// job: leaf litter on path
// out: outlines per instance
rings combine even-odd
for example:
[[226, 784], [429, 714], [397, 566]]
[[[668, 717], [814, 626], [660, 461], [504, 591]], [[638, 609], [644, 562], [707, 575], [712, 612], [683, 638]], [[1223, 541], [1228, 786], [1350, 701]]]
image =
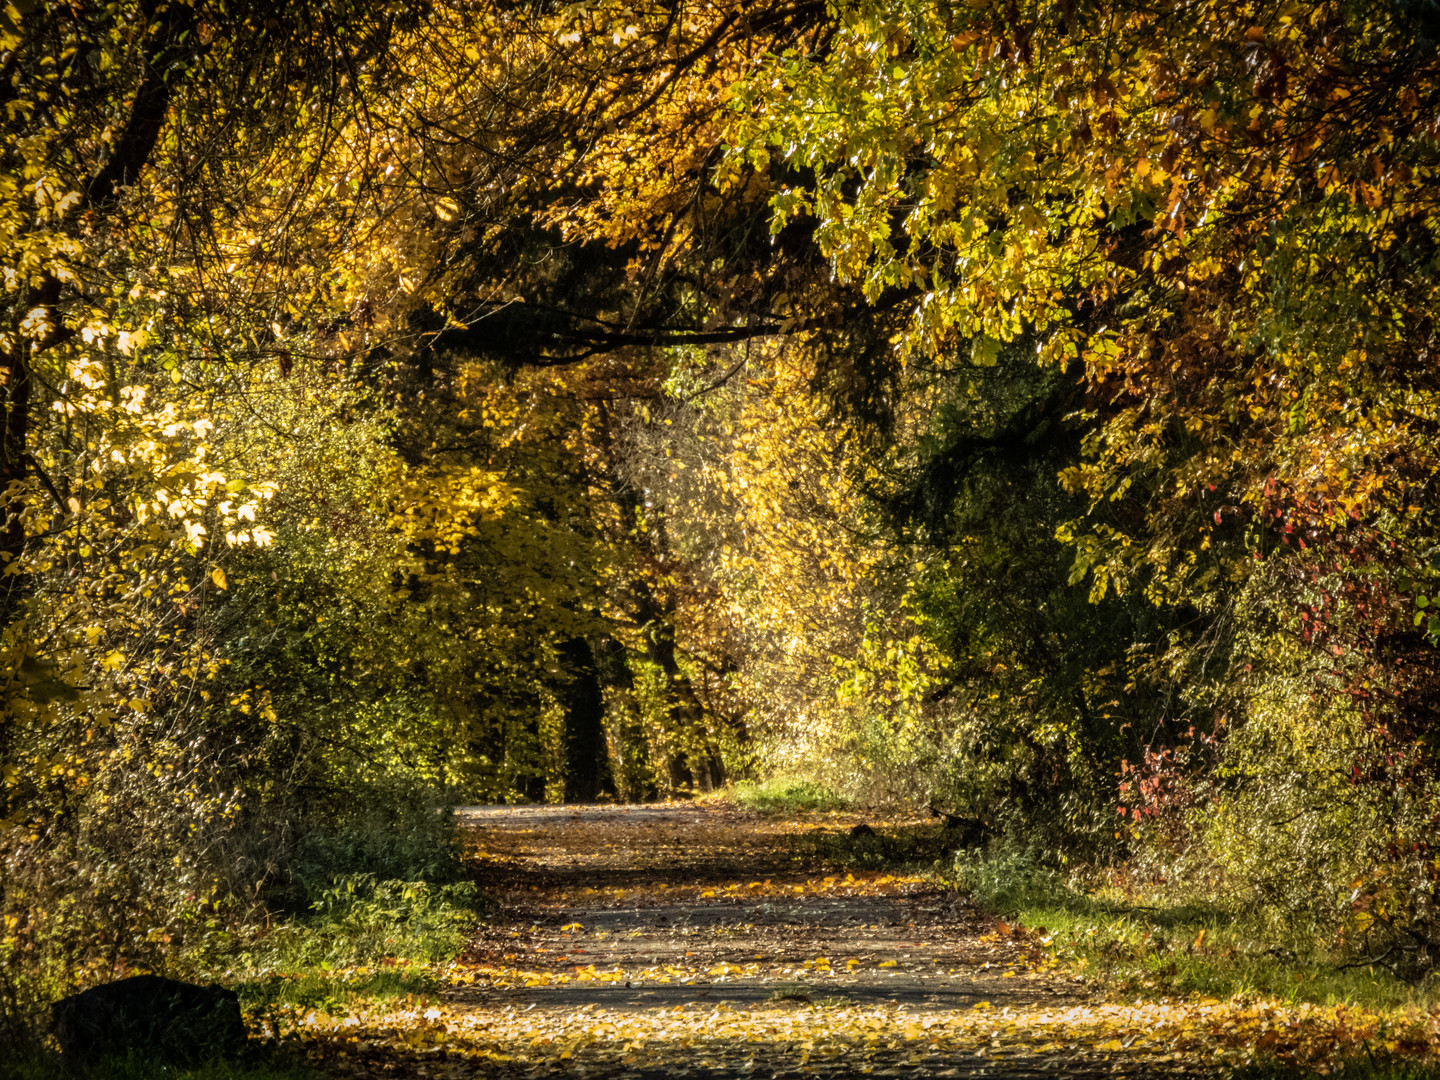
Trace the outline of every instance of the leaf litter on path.
[[477, 873], [499, 908], [460, 958], [443, 970], [441, 998], [355, 1009], [343, 1016], [314, 1011], [290, 1018], [302, 1046], [328, 1071], [357, 1077], [572, 1076], [698, 1077], [1207, 1075], [1264, 1056], [1322, 1073], [1345, 1057], [1367, 1052], [1427, 1056], [1436, 1040], [1434, 1016], [1383, 1016], [1354, 1009], [1239, 1002], [1106, 1002], [1068, 975], [1025, 932], [986, 917], [924, 877], [875, 871], [834, 872], [797, 852], [796, 833], [849, 830], [856, 818], [816, 814], [786, 823], [760, 818], [726, 806], [669, 803], [661, 806], [488, 808], [470, 813]]

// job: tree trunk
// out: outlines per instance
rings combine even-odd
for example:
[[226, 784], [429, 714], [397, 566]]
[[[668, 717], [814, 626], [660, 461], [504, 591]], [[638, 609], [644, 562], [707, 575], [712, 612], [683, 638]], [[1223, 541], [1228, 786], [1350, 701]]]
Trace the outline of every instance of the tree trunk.
[[602, 793], [615, 794], [604, 728], [604, 698], [593, 650], [587, 639], [577, 637], [566, 641], [560, 649], [560, 656], [570, 679], [560, 696], [565, 712], [565, 763], [564, 800], [568, 803], [593, 803]]

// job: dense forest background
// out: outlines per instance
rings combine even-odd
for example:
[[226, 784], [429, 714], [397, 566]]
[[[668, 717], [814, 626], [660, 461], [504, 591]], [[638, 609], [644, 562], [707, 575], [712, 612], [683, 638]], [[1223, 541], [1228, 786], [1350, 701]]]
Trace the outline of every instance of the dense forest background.
[[15, 1], [0, 13], [0, 368], [3, 372], [0, 701], [0, 1007], [19, 1017], [37, 1000], [124, 967], [222, 953], [347, 875], [443, 882], [436, 808], [459, 801], [655, 799], [776, 773], [821, 781], [862, 804], [905, 803], [987, 818], [993, 846], [1046, 866], [1106, 867], [1263, 912], [1279, 933], [1425, 975], [1440, 955], [1439, 601], [1440, 9], [1430, 0], [1283, 2], [669, 0], [665, 2], [126, 0], [112, 4]]

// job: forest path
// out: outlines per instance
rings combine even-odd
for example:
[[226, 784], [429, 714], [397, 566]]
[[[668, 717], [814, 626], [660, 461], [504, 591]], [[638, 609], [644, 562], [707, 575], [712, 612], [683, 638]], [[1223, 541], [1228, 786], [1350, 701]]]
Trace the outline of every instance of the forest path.
[[1189, 1021], [1160, 1007], [1105, 1004], [1054, 966], [1037, 943], [986, 916], [924, 876], [829, 868], [823, 858], [859, 819], [827, 814], [777, 822], [717, 803], [650, 806], [475, 808], [463, 811], [483, 889], [499, 905], [448, 974], [444, 1000], [360, 1032], [347, 1073], [378, 1076], [677, 1077], [931, 1077], [1150, 1076], [1205, 1072], [1188, 1041]]

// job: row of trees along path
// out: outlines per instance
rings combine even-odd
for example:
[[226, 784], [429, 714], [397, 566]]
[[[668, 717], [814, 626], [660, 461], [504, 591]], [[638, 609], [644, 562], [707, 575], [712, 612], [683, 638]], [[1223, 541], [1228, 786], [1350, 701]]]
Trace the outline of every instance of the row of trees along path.
[[[646, 806], [477, 808], [465, 812], [484, 889], [499, 905], [447, 975], [445, 994], [406, 1011], [312, 1019], [314, 1052], [330, 1070], [350, 1075], [671, 1077], [1188, 1075], [1211, 1073], [1227, 1055], [1206, 1030], [1206, 1010], [1219, 1004], [1115, 1003], [1057, 967], [1041, 946], [1042, 927], [1022, 931], [975, 910], [962, 896], [918, 875], [833, 867], [824, 853], [898, 843], [898, 830], [850, 842], [856, 819], [830, 814], [796, 822], [765, 819], [721, 804], [671, 804]], [[909, 835], [939, 830], [911, 822]]]

